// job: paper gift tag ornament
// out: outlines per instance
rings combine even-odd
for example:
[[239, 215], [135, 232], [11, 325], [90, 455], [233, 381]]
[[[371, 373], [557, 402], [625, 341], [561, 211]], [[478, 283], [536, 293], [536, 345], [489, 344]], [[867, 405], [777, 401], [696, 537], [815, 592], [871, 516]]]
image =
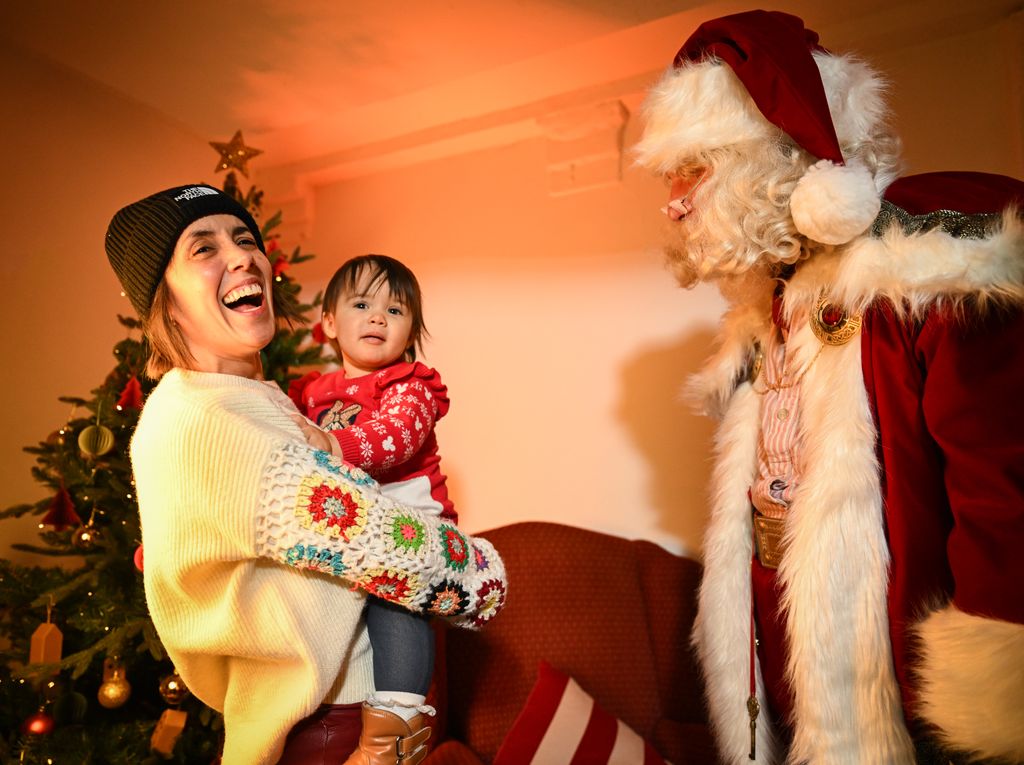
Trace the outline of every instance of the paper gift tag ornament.
[[36, 629], [31, 637], [29, 663], [34, 664], [47, 664], [60, 662], [62, 655], [62, 649], [63, 635], [57, 626], [51, 622], [52, 610], [52, 603], [47, 608], [47, 620]]
[[165, 757], [171, 756], [177, 740], [186, 725], [187, 713], [173, 709], [167, 709], [162, 714], [155, 728], [151, 738], [151, 750]]

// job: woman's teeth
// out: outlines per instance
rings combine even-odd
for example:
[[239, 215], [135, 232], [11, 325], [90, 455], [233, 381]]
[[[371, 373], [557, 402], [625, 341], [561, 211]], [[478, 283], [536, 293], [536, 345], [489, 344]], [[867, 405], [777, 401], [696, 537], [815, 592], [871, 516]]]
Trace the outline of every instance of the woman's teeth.
[[263, 289], [262, 285], [255, 283], [250, 283], [233, 289], [226, 294], [222, 299], [223, 304], [230, 308], [236, 308], [243, 304], [254, 306], [258, 306], [262, 304]]

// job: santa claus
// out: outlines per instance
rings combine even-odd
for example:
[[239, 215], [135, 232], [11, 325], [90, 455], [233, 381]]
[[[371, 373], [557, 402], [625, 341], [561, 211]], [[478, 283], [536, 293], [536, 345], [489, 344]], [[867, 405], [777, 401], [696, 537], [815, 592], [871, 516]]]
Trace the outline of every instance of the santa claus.
[[729, 302], [717, 351], [694, 383], [708, 411], [720, 417], [700, 608], [693, 639], [705, 672], [710, 714], [723, 758], [729, 763], [943, 763], [985, 757], [1024, 760], [1024, 409], [1024, 221], [1024, 184], [1007, 177], [970, 173], [938, 173], [899, 179], [899, 143], [887, 125], [882, 81], [864, 62], [824, 50], [800, 19], [783, 13], [755, 11], [709, 21], [690, 37], [644, 103], [645, 132], [637, 148], [639, 161], [668, 179], [671, 261], [683, 286], [714, 279]]

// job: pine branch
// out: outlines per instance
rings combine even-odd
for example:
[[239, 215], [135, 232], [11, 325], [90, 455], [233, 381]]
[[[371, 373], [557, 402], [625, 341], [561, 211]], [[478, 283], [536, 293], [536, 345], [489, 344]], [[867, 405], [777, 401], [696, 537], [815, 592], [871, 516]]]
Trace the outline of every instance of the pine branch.
[[118, 314], [117, 317], [118, 321], [124, 326], [129, 329], [141, 329], [142, 325], [140, 321], [133, 317], [128, 317]]
[[261, 228], [261, 236], [266, 237], [272, 230], [280, 225], [283, 217], [282, 212], [279, 210], [268, 218]]
[[143, 626], [143, 639], [140, 648], [149, 651], [150, 655], [157, 661], [162, 661], [167, 658], [166, 651], [151, 621], [147, 621]]
[[45, 607], [51, 604], [57, 605], [64, 601], [67, 597], [85, 585], [96, 585], [100, 574], [107, 566], [107, 561], [100, 561], [94, 566], [86, 570], [60, 586], [39, 594], [37, 598], [30, 603], [31, 607]]
[[22, 504], [0, 511], [0, 520], [11, 518], [18, 518], [35, 510], [37, 506], [34, 504]]
[[91, 646], [63, 658], [60, 662], [31, 664], [12, 671], [12, 677], [23, 679], [42, 677], [49, 677], [63, 670], [72, 669], [71, 678], [76, 680], [87, 671], [94, 658], [102, 651], [105, 655], [118, 656], [123, 655], [125, 646], [131, 638], [143, 631], [149, 619], [144, 617], [133, 620], [112, 631]]
[[86, 400], [78, 397], [64, 396], [59, 396], [58, 400], [64, 403], [70, 404], [74, 406], [81, 407], [85, 407], [88, 403]]
[[42, 547], [27, 543], [16, 543], [10, 546], [14, 549], [21, 551], [49, 557], [68, 557], [83, 556], [89, 554], [84, 551], [73, 548], [60, 548]]

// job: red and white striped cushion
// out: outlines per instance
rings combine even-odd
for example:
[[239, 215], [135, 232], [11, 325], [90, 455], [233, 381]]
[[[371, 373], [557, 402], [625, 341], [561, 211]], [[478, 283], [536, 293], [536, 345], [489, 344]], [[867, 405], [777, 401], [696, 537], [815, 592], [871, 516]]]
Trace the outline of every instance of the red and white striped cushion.
[[542, 661], [539, 667], [537, 680], [524, 706], [497, 753], [493, 765], [668, 765], [635, 731], [600, 707], [573, 679]]

